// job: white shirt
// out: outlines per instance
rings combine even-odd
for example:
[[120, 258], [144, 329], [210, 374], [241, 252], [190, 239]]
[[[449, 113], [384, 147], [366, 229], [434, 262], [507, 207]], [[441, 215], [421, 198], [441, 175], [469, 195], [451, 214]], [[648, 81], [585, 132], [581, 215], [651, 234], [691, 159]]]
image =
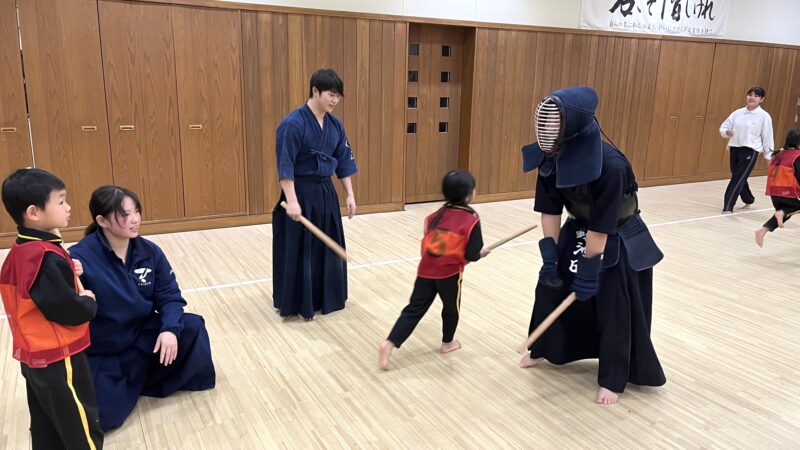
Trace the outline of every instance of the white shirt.
[[759, 106], [750, 111], [745, 107], [735, 110], [722, 124], [720, 128], [721, 137], [728, 138], [725, 131], [732, 130], [734, 134], [728, 141], [728, 147], [748, 147], [760, 153], [767, 152], [768, 156], [774, 149], [774, 145], [772, 123], [771, 116]]

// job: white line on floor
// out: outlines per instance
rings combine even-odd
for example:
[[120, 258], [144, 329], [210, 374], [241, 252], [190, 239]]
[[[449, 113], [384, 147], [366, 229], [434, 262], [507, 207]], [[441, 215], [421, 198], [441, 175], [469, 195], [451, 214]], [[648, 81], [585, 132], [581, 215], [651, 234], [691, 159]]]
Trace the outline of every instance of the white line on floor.
[[[774, 210], [771, 208], [751, 210], [744, 210], [726, 215], [720, 214], [695, 218], [652, 224], [647, 225], [650, 228], [699, 221], [708, 220], [769, 211]], [[184, 294], [236, 287], [271, 282], [272, 277], [231, 283], [186, 289], [181, 291]], [[408, 262], [415, 262], [421, 259], [420, 257], [409, 257], [404, 258], [368, 263], [352, 265], [348, 265], [348, 270], [353, 270], [397, 264]], [[504, 245], [500, 248], [508, 248], [535, 244], [539, 241], [530, 240], [532, 241], [523, 241]], [[6, 314], [1, 314], [0, 320], [6, 319]]]

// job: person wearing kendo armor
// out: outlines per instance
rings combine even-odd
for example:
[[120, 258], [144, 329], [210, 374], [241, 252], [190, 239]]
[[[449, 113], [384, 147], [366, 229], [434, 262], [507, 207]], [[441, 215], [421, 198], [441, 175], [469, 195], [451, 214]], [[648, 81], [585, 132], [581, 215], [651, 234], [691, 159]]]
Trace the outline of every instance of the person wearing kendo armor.
[[[576, 292], [577, 300], [532, 346], [519, 363], [521, 368], [531, 367], [544, 360], [559, 365], [582, 359], [599, 358], [597, 403], [609, 405], [617, 402], [627, 383], [652, 386], [664, 385], [666, 379], [650, 338], [652, 312], [653, 268], [663, 257], [640, 216], [636, 192], [638, 188], [630, 162], [618, 149], [601, 139], [601, 129], [594, 116], [599, 101], [597, 94], [591, 87], [571, 87], [552, 92], [537, 105], [534, 119], [537, 141], [522, 148], [524, 173], [538, 168], [534, 210], [540, 213], [544, 237], [539, 243], [543, 263], [539, 275], [529, 333], [572, 292]], [[569, 216], [562, 227], [561, 216], [565, 207]]]

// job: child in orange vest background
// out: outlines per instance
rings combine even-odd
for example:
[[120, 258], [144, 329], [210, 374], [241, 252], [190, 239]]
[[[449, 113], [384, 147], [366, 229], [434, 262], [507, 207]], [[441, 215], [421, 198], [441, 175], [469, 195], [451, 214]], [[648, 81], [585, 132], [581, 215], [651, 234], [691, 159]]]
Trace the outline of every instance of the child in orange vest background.
[[454, 337], [459, 318], [462, 276], [465, 265], [489, 254], [490, 250], [484, 249], [479, 218], [476, 212], [468, 206], [474, 196], [475, 178], [467, 171], [457, 170], [445, 174], [442, 190], [447, 203], [425, 219], [425, 233], [421, 247], [422, 255], [414, 288], [409, 304], [405, 307], [386, 340], [381, 343], [379, 349], [379, 368], [388, 370], [389, 359], [393, 349], [402, 345], [428, 310], [438, 293], [443, 302], [442, 319], [443, 325], [442, 354], [461, 349], [461, 343]]
[[758, 246], [762, 247], [767, 232], [772, 232], [778, 227], [783, 228], [783, 223], [800, 210], [800, 148], [800, 129], [790, 129], [787, 134], [785, 144], [782, 149], [773, 155], [768, 172], [766, 194], [770, 196], [776, 211], [773, 216], [759, 229], [755, 231], [755, 240]]
[[33, 449], [101, 449], [103, 444], [95, 393], [87, 358], [84, 351], [90, 344], [88, 323], [95, 315], [97, 308], [93, 292], [80, 289], [74, 263], [63, 247], [59, 229], [67, 226], [71, 209], [66, 200], [66, 188], [61, 180], [47, 171], [29, 168], [15, 171], [2, 183], [2, 200], [7, 211], [18, 226], [18, 237], [6, 258], [0, 272], [0, 291], [11, 330], [13, 343], [12, 356], [20, 361], [22, 374], [26, 381], [27, 397], [31, 421], [30, 429]]

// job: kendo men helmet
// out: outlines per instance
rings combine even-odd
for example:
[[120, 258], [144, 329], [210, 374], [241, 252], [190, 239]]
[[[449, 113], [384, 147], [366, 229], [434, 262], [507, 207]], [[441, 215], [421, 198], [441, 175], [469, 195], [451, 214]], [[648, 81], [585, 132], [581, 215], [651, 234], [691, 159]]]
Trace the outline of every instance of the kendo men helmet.
[[600, 128], [595, 118], [595, 114], [599, 101], [597, 93], [591, 87], [581, 86], [554, 91], [543, 98], [534, 111], [534, 129], [538, 141], [523, 147], [523, 171], [527, 172], [539, 168], [541, 175], [548, 176], [556, 169], [557, 187], [569, 187], [587, 183], [598, 178], [602, 167], [602, 145]]

